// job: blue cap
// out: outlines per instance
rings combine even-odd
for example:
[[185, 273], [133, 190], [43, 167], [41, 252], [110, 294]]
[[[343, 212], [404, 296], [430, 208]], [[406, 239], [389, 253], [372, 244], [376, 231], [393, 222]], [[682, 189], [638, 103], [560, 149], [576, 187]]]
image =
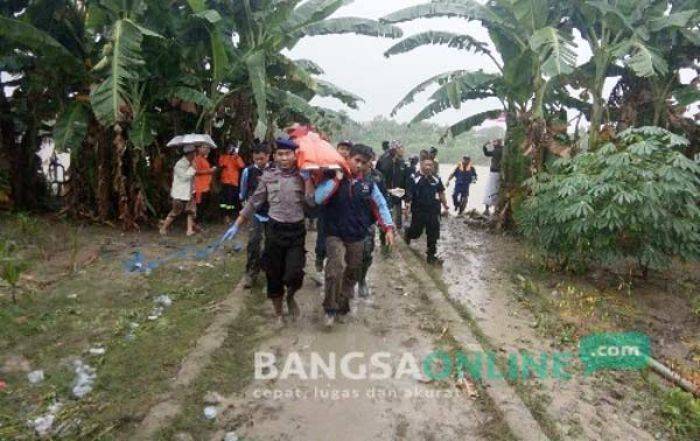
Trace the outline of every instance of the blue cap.
[[276, 142], [277, 148], [277, 149], [290, 150], [296, 150], [299, 146], [290, 139], [286, 138], [277, 138]]

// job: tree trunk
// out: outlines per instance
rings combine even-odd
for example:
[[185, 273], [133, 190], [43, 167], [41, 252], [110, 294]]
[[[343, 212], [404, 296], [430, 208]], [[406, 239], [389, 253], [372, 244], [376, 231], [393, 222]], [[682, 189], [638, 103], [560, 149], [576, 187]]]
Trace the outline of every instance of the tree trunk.
[[603, 120], [603, 116], [605, 109], [605, 102], [603, 98], [603, 92], [606, 78], [606, 74], [608, 67], [607, 57], [604, 55], [598, 55], [596, 58], [596, 75], [591, 92], [593, 101], [589, 131], [588, 150], [591, 151], [597, 149], [599, 141], [599, 133]]
[[528, 158], [524, 156], [523, 149], [526, 139], [526, 132], [523, 126], [519, 122], [514, 104], [510, 104], [507, 114], [503, 156], [502, 161], [502, 183], [499, 198], [498, 212], [502, 213], [500, 221], [501, 227], [505, 229], [512, 229], [515, 225], [513, 214], [520, 204], [524, 196], [523, 183], [528, 176], [529, 163]]
[[256, 123], [255, 110], [252, 100], [252, 96], [248, 93], [244, 92], [240, 92], [232, 96], [230, 102], [230, 106], [234, 111], [233, 117], [231, 123], [231, 130], [233, 137], [241, 142], [241, 149], [240, 154], [246, 161], [250, 161], [251, 157], [251, 147], [255, 138], [255, 127]]
[[[10, 103], [4, 93], [0, 93], [0, 175], [8, 176], [8, 181], [11, 173], [10, 156], [10, 152], [17, 151], [16, 142], [16, 130], [12, 116]], [[4, 194], [10, 201], [4, 201], [0, 200], [0, 204], [7, 204], [11, 206], [12, 202], [12, 194]], [[4, 91], [4, 85], [0, 80], [0, 91]], [[5, 193], [0, 187], [0, 193]]]
[[8, 151], [10, 167], [10, 183], [12, 191], [12, 196], [15, 207], [24, 210], [33, 210], [40, 207], [40, 202], [45, 194], [46, 187], [39, 172], [40, 168], [39, 158], [36, 156], [39, 124], [35, 109], [35, 99], [25, 98], [27, 111], [26, 126], [20, 143], [12, 142]]
[[100, 222], [105, 222], [109, 220], [113, 211], [111, 184], [112, 180], [112, 146], [107, 132], [96, 119], [91, 120], [94, 129], [96, 139], [97, 179], [96, 195], [97, 205], [97, 214]]
[[127, 190], [129, 186], [127, 175], [129, 170], [127, 154], [127, 143], [122, 134], [123, 130], [120, 124], [114, 125], [114, 138], [113, 143], [115, 155], [114, 156], [114, 174], [113, 185], [117, 198], [117, 206], [118, 218], [122, 225], [126, 229], [134, 229], [137, 227], [131, 207], [129, 193]]

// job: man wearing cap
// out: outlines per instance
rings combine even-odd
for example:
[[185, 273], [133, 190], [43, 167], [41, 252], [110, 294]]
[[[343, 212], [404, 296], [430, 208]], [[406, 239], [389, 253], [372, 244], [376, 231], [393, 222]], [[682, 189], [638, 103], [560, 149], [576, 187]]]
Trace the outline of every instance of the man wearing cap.
[[[305, 183], [296, 165], [295, 151], [298, 146], [291, 140], [278, 139], [276, 143], [277, 148], [274, 154], [275, 167], [266, 169], [260, 178], [257, 188], [251, 197], [230, 231], [235, 234], [240, 226], [252, 218], [259, 209], [268, 203], [268, 221], [265, 226], [265, 242], [261, 265], [266, 274], [268, 298], [272, 300], [275, 314], [278, 324], [283, 325], [283, 301], [285, 294], [289, 313], [294, 320], [299, 316], [300, 310], [294, 298], [295, 293], [300, 289], [303, 283], [306, 250], [304, 249], [306, 233], [304, 205], [313, 206], [313, 190], [306, 191], [311, 182]], [[224, 237], [230, 236], [229, 231]]]
[[183, 147], [183, 155], [177, 162], [174, 167], [173, 180], [171, 188], [172, 208], [165, 220], [162, 223], [159, 231], [161, 235], [166, 235], [170, 226], [178, 216], [184, 212], [187, 214], [187, 236], [191, 236], [195, 234], [194, 228], [196, 207], [193, 195], [193, 182], [196, 172], [194, 164], [196, 152], [195, 146], [191, 145], [187, 145]]
[[441, 213], [440, 206], [444, 207], [443, 215], [447, 214], [448, 207], [444, 192], [445, 188], [439, 176], [434, 175], [434, 163], [430, 158], [422, 160], [420, 172], [415, 175], [407, 193], [407, 203], [412, 211], [411, 223], [405, 232], [404, 239], [407, 244], [421, 236], [425, 230], [427, 238], [427, 263], [435, 265], [439, 265], [443, 262], [436, 256], [438, 239], [440, 234], [440, 219]]

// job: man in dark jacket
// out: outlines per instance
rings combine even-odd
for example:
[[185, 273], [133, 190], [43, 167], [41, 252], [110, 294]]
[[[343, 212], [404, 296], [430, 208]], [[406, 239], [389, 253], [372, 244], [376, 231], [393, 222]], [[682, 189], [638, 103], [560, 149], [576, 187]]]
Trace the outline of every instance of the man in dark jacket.
[[421, 171], [415, 175], [407, 193], [407, 203], [410, 207], [412, 215], [411, 224], [405, 232], [404, 239], [409, 246], [411, 241], [418, 238], [426, 231], [427, 239], [427, 263], [441, 265], [442, 261], [436, 257], [437, 243], [440, 233], [441, 204], [446, 215], [448, 208], [447, 201], [445, 195], [445, 188], [439, 176], [434, 175], [434, 162], [430, 159], [426, 159], [421, 162]]
[[[252, 217], [247, 247], [246, 273], [243, 280], [244, 288], [251, 288], [254, 283], [260, 270], [260, 265], [261, 247], [265, 223], [269, 220], [267, 213], [269, 207], [269, 203], [264, 203], [256, 212]], [[257, 189], [260, 178], [268, 167], [270, 152], [270, 146], [266, 143], [258, 143], [253, 146], [252, 152], [253, 162], [254, 163], [244, 169], [241, 177], [239, 198], [242, 203], [247, 202]]]
[[[411, 171], [404, 158], [405, 154], [405, 149], [400, 141], [394, 140], [389, 150], [394, 153], [390, 162], [385, 162], [378, 170], [383, 174], [385, 186], [389, 195], [389, 203], [394, 221], [397, 229], [401, 229], [403, 217], [402, 202], [404, 198]], [[382, 244], [384, 244], [384, 240], [382, 236]]]
[[323, 305], [326, 316], [326, 326], [332, 327], [337, 317], [342, 317], [350, 312], [349, 300], [352, 296], [361, 271], [365, 239], [372, 224], [377, 220], [385, 231], [388, 244], [393, 244], [393, 224], [386, 201], [377, 185], [370, 179], [365, 178], [362, 172], [373, 153], [370, 147], [356, 143], [351, 149], [348, 161], [351, 177], [343, 176], [341, 172], [332, 180], [328, 180], [319, 185], [315, 193], [315, 203], [324, 205], [324, 223], [325, 227], [327, 260], [325, 271], [325, 297]]

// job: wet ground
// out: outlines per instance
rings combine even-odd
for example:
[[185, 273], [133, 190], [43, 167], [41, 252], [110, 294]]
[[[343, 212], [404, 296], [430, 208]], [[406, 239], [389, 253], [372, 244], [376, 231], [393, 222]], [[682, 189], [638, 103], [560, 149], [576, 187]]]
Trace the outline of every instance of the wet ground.
[[[463, 330], [479, 335], [480, 350], [495, 352], [500, 359], [525, 352], [536, 355], [569, 352], [576, 355], [576, 343], [539, 326], [543, 315], [523, 302], [519, 278], [512, 269], [524, 255], [522, 245], [510, 238], [465, 226], [463, 218], [451, 216], [443, 222], [440, 249], [446, 264], [439, 270], [422, 264], [425, 243], [419, 240], [386, 258], [378, 253], [370, 275], [373, 296], [371, 301], [356, 299], [349, 320], [328, 330], [322, 324], [321, 287], [315, 283], [310, 265], [304, 289], [298, 294], [304, 315], [276, 332], [255, 350], [274, 355], [274, 372], [296, 367], [304, 372], [281, 377], [254, 379], [243, 391], [224, 398], [228, 408], [217, 417], [212, 439], [220, 439], [231, 430], [244, 439], [275, 440], [384, 440], [531, 439], [632, 440], [669, 439], [646, 378], [638, 372], [604, 372], [585, 377], [581, 364], [573, 360], [570, 380], [526, 378], [510, 384], [542, 429], [542, 438], [516, 431], [503, 418], [503, 410], [489, 398], [488, 390], [476, 384], [464, 389], [453, 375], [442, 381], [429, 381], [419, 375], [378, 380], [338, 378], [307, 378], [319, 356], [326, 364], [333, 353], [338, 366], [343, 355], [359, 353], [351, 366], [371, 370], [370, 355], [383, 352], [395, 363], [405, 353], [413, 354], [420, 363], [430, 352], [459, 348], [453, 337]], [[447, 324], [425, 290], [441, 290], [465, 319]], [[289, 361], [297, 356], [298, 364]], [[267, 321], [273, 319], [267, 310]]]
[[[224, 439], [267, 440], [506, 440], [515, 439], [634, 440], [673, 439], [654, 385], [669, 386], [651, 373], [602, 371], [586, 377], [575, 359], [568, 380], [530, 377], [495, 383], [473, 381], [453, 370], [445, 378], [431, 379], [425, 375], [424, 358], [435, 351], [495, 354], [497, 369], [503, 372], [509, 355], [526, 353], [536, 356], [568, 352], [577, 355], [577, 342], [584, 334], [604, 330], [639, 330], [650, 334], [653, 351], [664, 361], [680, 360], [691, 373], [695, 365], [693, 346], [700, 333], [699, 323], [688, 302], [698, 279], [685, 267], [669, 282], [660, 278], [624, 285], [609, 274], [591, 274], [578, 277], [540, 272], [527, 249], [515, 239], [466, 225], [465, 218], [452, 215], [443, 221], [439, 251], [445, 262], [441, 269], [425, 265], [423, 238], [408, 247], [401, 243], [389, 257], [377, 250], [369, 278], [373, 293], [369, 300], [354, 299], [352, 316], [328, 330], [322, 322], [320, 278], [313, 272], [313, 253], [308, 254], [307, 276], [303, 290], [298, 294], [303, 316], [280, 329], [274, 327], [270, 307], [260, 286], [251, 291], [232, 285], [242, 256], [219, 254], [209, 263], [196, 261], [170, 262], [149, 275], [125, 275], [121, 263], [138, 247], [147, 257], [166, 255], [188, 241], [183, 238], [158, 239], [150, 236], [119, 236], [109, 229], [95, 258], [95, 247], [62, 248], [81, 270], [71, 275], [71, 286], [58, 292], [49, 281], [30, 276], [27, 281], [47, 287], [45, 296], [71, 299], [75, 288], [89, 279], [100, 292], [108, 292], [102, 282], [126, 292], [133, 289], [133, 299], [117, 292], [101, 300], [82, 293], [77, 298], [108, 302], [122, 298], [124, 311], [136, 307], [150, 312], [152, 297], [170, 291], [175, 306], [150, 326], [143, 325], [136, 343], [123, 343], [123, 335], [104, 325], [101, 337], [108, 354], [97, 366], [95, 398], [67, 402], [86, 419], [91, 412], [104, 413], [94, 433], [102, 431], [111, 439], [220, 440]], [[153, 379], [127, 372], [140, 364], [163, 364]], [[152, 285], [144, 299], [139, 297], [139, 283], [152, 284], [173, 272], [179, 276], [166, 286]], [[254, 363], [256, 355], [275, 358], [256, 374]], [[218, 236], [218, 227], [192, 246], [201, 247]], [[133, 402], [125, 407], [114, 387], [122, 388]], [[372, 358], [378, 353], [389, 369], [387, 377]], [[62, 415], [54, 426], [76, 423], [74, 417]], [[473, 188], [470, 206], [479, 205], [479, 184]], [[110, 399], [109, 415], [93, 406]], [[536, 430], [521, 429], [530, 423], [519, 424], [518, 415], [535, 424]], [[47, 390], [60, 375], [48, 370]], [[32, 395], [36, 413], [44, 409], [41, 399]], [[32, 355], [15, 346], [12, 352], [21, 353], [34, 362]], [[117, 364], [111, 354], [124, 352], [124, 359]], [[334, 377], [322, 368], [335, 362]], [[309, 233], [307, 249], [313, 249], [314, 232]], [[405, 357], [407, 353], [417, 363], [417, 372]], [[322, 375], [313, 377], [312, 366]], [[96, 302], [94, 311], [105, 309]]]

